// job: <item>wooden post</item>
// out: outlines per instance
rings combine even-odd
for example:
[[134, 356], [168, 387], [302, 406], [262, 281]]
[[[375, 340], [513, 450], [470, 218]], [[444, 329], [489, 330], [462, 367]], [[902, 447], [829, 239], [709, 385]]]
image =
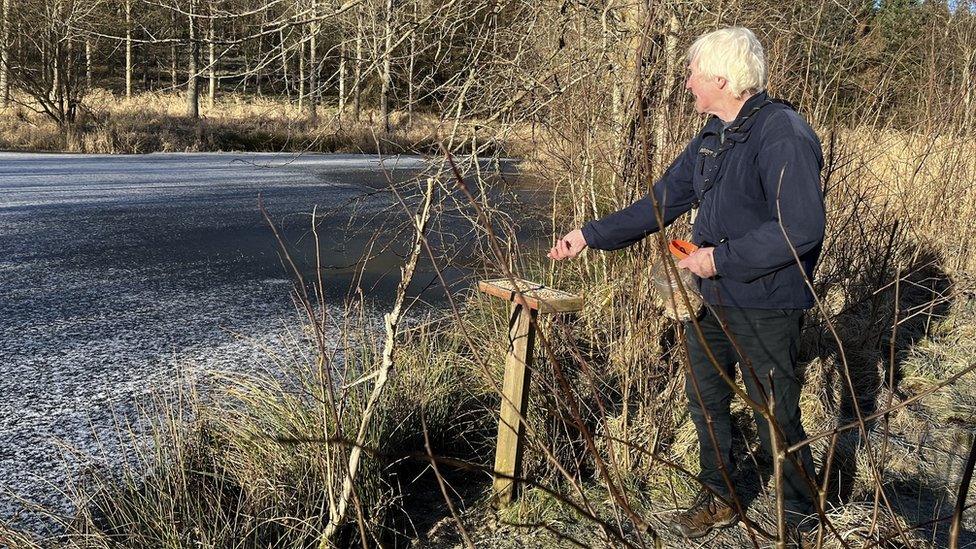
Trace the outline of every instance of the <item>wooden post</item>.
[[508, 278], [479, 282], [480, 291], [512, 302], [510, 310], [508, 343], [505, 366], [495, 458], [493, 489], [495, 503], [500, 507], [505, 507], [518, 497], [525, 442], [525, 424], [522, 420], [527, 416], [536, 324], [539, 313], [556, 313], [577, 311], [582, 309], [582, 299], [571, 294], [519, 279], [515, 281], [522, 296], [521, 300]]
[[522, 305], [512, 302], [509, 324], [509, 343], [506, 357], [502, 397], [497, 437], [493, 487], [495, 500], [499, 506], [506, 506], [518, 496], [516, 478], [520, 475], [522, 462], [525, 433], [525, 426], [521, 420], [525, 416], [528, 407], [529, 387], [534, 346], [535, 332], [532, 326], [538, 317], [538, 311], [534, 309], [525, 309]]

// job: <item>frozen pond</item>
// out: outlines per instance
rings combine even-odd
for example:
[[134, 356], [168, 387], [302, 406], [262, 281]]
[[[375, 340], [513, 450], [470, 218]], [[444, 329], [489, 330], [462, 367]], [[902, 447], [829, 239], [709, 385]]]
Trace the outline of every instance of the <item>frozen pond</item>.
[[[66, 480], [63, 446], [94, 452], [94, 433], [115, 433], [113, 414], [131, 414], [132, 404], [158, 386], [172, 383], [178, 368], [200, 371], [258, 368], [267, 358], [261, 346], [274, 344], [294, 318], [290, 280], [279, 259], [273, 237], [257, 206], [259, 193], [271, 217], [282, 226], [306, 275], [314, 271], [309, 211], [317, 204], [324, 273], [332, 298], [345, 296], [364, 248], [382, 252], [384, 245], [409, 232], [390, 230], [405, 215], [388, 189], [388, 180], [408, 181], [428, 165], [422, 158], [345, 155], [207, 154], [162, 154], [123, 156], [0, 153], [0, 395], [0, 522], [18, 515], [17, 495], [57, 508], [66, 504], [58, 492]], [[397, 281], [399, 260], [395, 249], [378, 254], [360, 283], [367, 295], [381, 300]], [[471, 233], [462, 221], [448, 217], [441, 228], [450, 236], [440, 244], [462, 248]], [[417, 274], [417, 290], [434, 302], [442, 295], [428, 266]]]

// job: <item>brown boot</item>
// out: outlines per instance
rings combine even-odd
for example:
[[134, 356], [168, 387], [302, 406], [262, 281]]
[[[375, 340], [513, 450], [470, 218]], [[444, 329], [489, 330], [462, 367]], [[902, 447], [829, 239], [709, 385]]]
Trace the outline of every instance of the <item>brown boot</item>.
[[676, 514], [670, 527], [672, 531], [688, 539], [695, 539], [705, 536], [714, 529], [727, 527], [736, 523], [740, 517], [734, 508], [727, 505], [707, 491], [703, 490], [699, 493], [691, 507], [684, 511]]

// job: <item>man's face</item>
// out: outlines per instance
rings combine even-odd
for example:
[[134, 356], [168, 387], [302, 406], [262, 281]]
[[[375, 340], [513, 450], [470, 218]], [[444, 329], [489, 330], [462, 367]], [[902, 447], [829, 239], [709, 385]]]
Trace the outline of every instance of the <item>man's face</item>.
[[724, 79], [716, 77], [710, 77], [702, 74], [699, 69], [697, 59], [691, 62], [688, 66], [689, 73], [686, 83], [686, 88], [692, 93], [695, 98], [695, 109], [700, 114], [716, 114], [715, 109], [719, 104], [721, 98], [724, 85]]

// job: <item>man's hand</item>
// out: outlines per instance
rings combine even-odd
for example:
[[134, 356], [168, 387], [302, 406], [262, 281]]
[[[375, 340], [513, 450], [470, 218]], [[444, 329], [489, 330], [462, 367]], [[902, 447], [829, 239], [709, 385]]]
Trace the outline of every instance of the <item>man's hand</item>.
[[688, 269], [693, 273], [701, 278], [711, 278], [717, 274], [713, 257], [714, 247], [708, 247], [704, 248], [700, 248], [684, 259], [676, 265], [680, 268]]
[[547, 256], [552, 259], [559, 260], [575, 257], [588, 246], [581, 230], [577, 229], [568, 233], [556, 243]]

